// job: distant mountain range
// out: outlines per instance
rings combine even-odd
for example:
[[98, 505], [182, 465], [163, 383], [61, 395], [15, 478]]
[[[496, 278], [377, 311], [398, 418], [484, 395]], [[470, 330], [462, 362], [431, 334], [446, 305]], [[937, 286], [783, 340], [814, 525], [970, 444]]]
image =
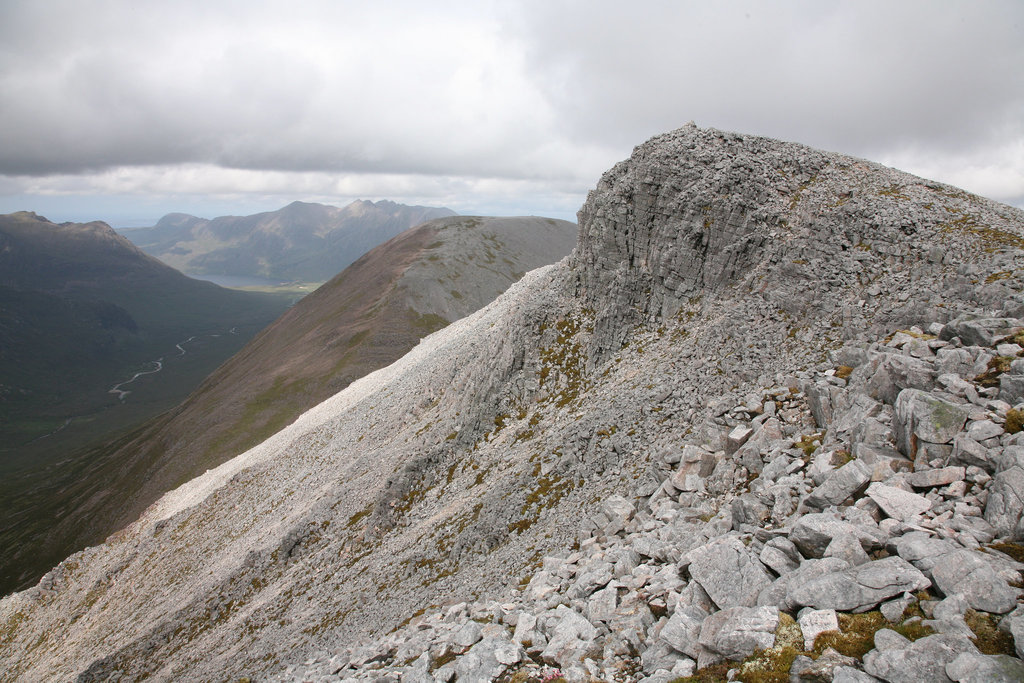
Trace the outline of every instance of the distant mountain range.
[[71, 551], [99, 542], [136, 518], [143, 509], [164, 493], [262, 441], [305, 411], [357, 379], [400, 358], [424, 336], [486, 305], [526, 272], [566, 256], [575, 242], [577, 226], [566, 221], [532, 217], [518, 218], [444, 217], [415, 227], [369, 252], [293, 307], [212, 374], [184, 402], [119, 439], [96, 448], [45, 481], [18, 487], [34, 493], [0, 500], [0, 547], [13, 549], [0, 555], [0, 594], [33, 581]]
[[[0, 469], [25, 455], [23, 446], [59, 428], [76, 415], [97, 425], [108, 424], [102, 414], [113, 407], [135, 421], [169, 407], [182, 399], [203, 377], [288, 306], [280, 296], [229, 290], [190, 278], [147, 255], [103, 222], [55, 224], [31, 212], [0, 215]], [[158, 378], [164, 383], [163, 399], [170, 402], [150, 405], [146, 414], [139, 414], [138, 392], [120, 409], [118, 395], [109, 391], [116, 384], [129, 380], [134, 373], [154, 371], [158, 358], [169, 364], [178, 355], [189, 360], [146, 381]], [[189, 349], [177, 345], [189, 339]]]
[[188, 274], [243, 276], [306, 282], [325, 282], [369, 250], [409, 228], [432, 219], [457, 215], [453, 211], [443, 208], [404, 205], [384, 200], [375, 202], [358, 200], [342, 208], [314, 203], [294, 202], [279, 210], [246, 216], [228, 216], [206, 219], [180, 213], [168, 214], [153, 227], [125, 229], [121, 232], [145, 252]]

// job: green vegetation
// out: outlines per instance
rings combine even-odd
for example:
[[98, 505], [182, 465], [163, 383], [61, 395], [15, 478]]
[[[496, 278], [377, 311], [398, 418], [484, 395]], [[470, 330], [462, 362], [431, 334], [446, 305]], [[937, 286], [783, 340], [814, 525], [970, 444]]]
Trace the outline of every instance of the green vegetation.
[[819, 446], [824, 435], [824, 433], [817, 433], [815, 434], [803, 435], [793, 443], [793, 447], [798, 448], [803, 451], [806, 458], [810, 458], [812, 454], [816, 451]]
[[1007, 433], [1014, 434], [1020, 432], [1024, 427], [1024, 410], [1014, 409], [1012, 408], [1007, 411], [1005, 421], [1005, 430]]
[[1010, 370], [1010, 365], [1015, 358], [1010, 356], [996, 356], [989, 361], [985, 372], [977, 376], [974, 381], [984, 387], [995, 387], [999, 385], [999, 377]]
[[854, 370], [851, 366], [841, 365], [836, 370], [836, 377], [845, 380], [850, 377]]
[[975, 635], [972, 639], [975, 645], [983, 654], [990, 655], [1004, 654], [1005, 655], [1016, 656], [1014, 640], [1011, 634], [1000, 630], [998, 626], [999, 619], [994, 615], [985, 613], [980, 613], [972, 609], [968, 609], [964, 618], [968, 626]]

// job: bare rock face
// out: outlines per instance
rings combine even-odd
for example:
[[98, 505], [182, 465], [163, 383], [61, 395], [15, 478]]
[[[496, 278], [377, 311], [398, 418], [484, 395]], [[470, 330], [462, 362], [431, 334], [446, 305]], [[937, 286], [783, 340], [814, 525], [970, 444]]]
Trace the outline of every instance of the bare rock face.
[[[874, 609], [900, 620], [905, 605], [959, 595], [976, 609], [1010, 610], [1023, 565], [985, 544], [1010, 538], [1016, 481], [991, 473], [1013, 471], [1022, 437], [1007, 432], [1009, 410], [992, 381], [978, 379], [996, 352], [1013, 350], [1010, 339], [982, 348], [943, 333], [953, 319], [999, 319], [1016, 336], [1024, 268], [1024, 218], [1019, 211], [880, 166], [791, 144], [690, 126], [650, 140], [604, 176], [580, 213], [580, 239], [571, 258], [528, 274], [492, 305], [432, 335], [396, 363], [359, 380], [254, 449], [167, 495], [108, 543], [72, 557], [32, 589], [0, 601], [0, 667], [16, 680], [128, 677], [308, 680], [445, 680], [504, 675], [554, 676], [553, 666], [568, 680], [673, 680], [715, 660], [756, 657], [760, 648], [805, 647], [797, 621], [802, 604], [834, 611]], [[939, 634], [914, 643], [881, 629], [872, 652], [858, 660], [831, 659], [837, 679], [945, 666], [975, 649], [966, 635]], [[896, 396], [908, 389], [923, 391], [965, 414], [950, 441], [921, 441], [912, 462], [895, 447]], [[935, 568], [960, 552], [971, 553], [972, 570], [964, 576]], [[1000, 618], [1014, 634], [1019, 613]], [[943, 627], [960, 629], [955, 609]], [[996, 605], [980, 599], [998, 588]]]

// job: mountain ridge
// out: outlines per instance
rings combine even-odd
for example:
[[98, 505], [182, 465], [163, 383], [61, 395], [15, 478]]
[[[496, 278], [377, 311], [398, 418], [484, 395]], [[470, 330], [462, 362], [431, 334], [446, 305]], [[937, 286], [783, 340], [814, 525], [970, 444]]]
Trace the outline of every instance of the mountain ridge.
[[138, 244], [142, 249], [184, 272], [195, 275], [225, 275], [273, 278], [292, 281], [322, 282], [328, 280], [370, 249], [413, 226], [436, 218], [455, 215], [453, 211], [443, 208], [403, 205], [387, 200], [372, 201], [357, 200], [344, 207], [336, 207], [317, 203], [295, 201], [278, 210], [243, 216], [222, 216], [210, 220], [176, 212], [163, 216], [154, 227], [125, 229], [123, 233]]
[[[103, 222], [54, 224], [29, 211], [0, 216], [0, 287], [4, 294], [5, 320], [0, 326], [5, 345], [0, 351], [5, 388], [4, 412], [10, 422], [26, 410], [33, 414], [56, 413], [63, 421], [72, 405], [88, 413], [110, 403], [107, 388], [132, 367], [174, 351], [174, 345], [190, 335], [228, 333], [231, 328], [266, 324], [287, 307], [284, 303], [265, 294], [229, 291], [185, 276], [148, 255]], [[7, 432], [8, 446], [22, 442]], [[64, 322], [55, 311], [62, 310], [71, 318]], [[82, 392], [90, 392], [86, 400], [80, 400]], [[70, 391], [80, 398], [66, 398]]]
[[[579, 600], [610, 583], [615, 568], [598, 569], [571, 595], [549, 587], [546, 556], [587, 541], [611, 522], [603, 502], [616, 495], [646, 515], [642, 521], [677, 558], [695, 531], [717, 537], [733, 529], [750, 543], [774, 536], [769, 527], [742, 528], [760, 514], [754, 506], [734, 523], [733, 495], [760, 479], [761, 454], [736, 449], [749, 437], [735, 409], [782, 385], [779, 396], [800, 393], [799, 384], [856, 357], [856, 345], [899, 326], [951, 328], [964, 313], [1020, 313], [1024, 214], [1015, 209], [868, 162], [778, 141], [689, 126], [652, 139], [604, 175], [581, 209], [578, 248], [559, 264], [533, 271], [486, 308], [427, 337], [403, 359], [354, 383], [260, 445], [162, 498], [131, 527], [58, 566], [35, 588], [0, 601], [0, 622], [8, 628], [7, 663], [16, 676], [227, 676], [303, 677], [303, 661], [325, 676], [373, 679], [382, 665], [423, 682], [477, 671], [467, 651], [479, 638], [450, 634], [446, 651], [404, 649], [384, 637], [418, 614], [435, 615], [447, 600], [467, 603], [448, 612], [470, 631], [468, 606], [528, 585], [548, 601], [536, 623], [547, 648], [533, 653], [586, 681], [588, 660], [622, 664], [620, 680], [638, 680], [636, 667], [663, 660], [673, 666], [695, 661], [657, 635], [690, 603], [706, 605], [716, 625], [748, 604], [699, 602], [718, 585], [692, 560], [668, 560], [650, 542], [622, 566], [662, 578], [661, 605], [634, 602], [633, 641], [617, 642], [583, 619]], [[721, 475], [676, 491], [676, 506], [665, 519], [654, 519], [659, 492], [688, 448]], [[528, 645], [502, 632], [512, 621], [497, 613], [488, 635], [500, 673], [519, 661]], [[777, 440], [817, 448], [805, 413], [782, 401]], [[802, 489], [778, 492], [780, 524], [798, 524], [805, 515]], [[807, 494], [819, 484], [785, 453]], [[747, 558], [739, 535], [722, 540], [731, 556]], [[907, 390], [896, 368], [876, 380]], [[768, 581], [768, 568], [754, 558], [748, 569]], [[818, 466], [825, 475], [835, 467], [827, 457]], [[599, 634], [609, 654], [595, 654]], [[765, 606], [780, 621], [778, 601]]]
[[116, 440], [100, 444], [84, 457], [91, 463], [92, 475], [61, 484], [62, 517], [29, 536], [24, 524], [0, 527], [0, 537], [14, 549], [4, 557], [0, 576], [19, 568], [22, 582], [51, 568], [39, 563], [64, 556], [127, 525], [162, 494], [256, 444], [291, 422], [302, 412], [348, 385], [351, 381], [398, 358], [423, 336], [487, 304], [524, 272], [570, 251], [577, 227], [569, 222], [535, 218], [447, 217], [424, 223], [375, 248], [288, 310], [201, 382], [180, 404]]

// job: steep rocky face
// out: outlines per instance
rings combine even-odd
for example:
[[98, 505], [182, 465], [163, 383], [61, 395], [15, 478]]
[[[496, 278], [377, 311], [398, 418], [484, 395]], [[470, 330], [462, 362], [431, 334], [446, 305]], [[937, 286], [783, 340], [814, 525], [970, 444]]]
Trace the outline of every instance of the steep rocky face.
[[[1020, 211], [866, 161], [763, 138], [696, 128], [692, 124], [637, 146], [632, 157], [607, 171], [580, 211], [581, 241], [573, 260], [581, 299], [598, 310], [598, 329], [617, 330], [620, 344], [631, 323], [672, 316], [700, 299], [716, 295], [722, 288], [737, 289], [777, 306], [777, 312], [814, 328], [845, 299], [844, 323], [851, 333], [883, 330], [911, 307], [918, 307], [923, 315], [942, 316], [922, 309], [941, 305], [943, 297], [996, 300], [1003, 289], [966, 288], [972, 279], [947, 267], [954, 259], [968, 269], [980, 254], [1022, 245], [1012, 226], [1019, 222]], [[884, 295], [917, 275], [935, 277], [951, 282], [926, 296], [891, 301]]]
[[[841, 513], [851, 495], [863, 499], [857, 467], [828, 482], [842, 438], [823, 410], [854, 426], [866, 421], [840, 399], [800, 402], [801, 381], [837, 375], [836, 366], [881, 362], [850, 349], [857, 362], [838, 355], [844, 342], [866, 342], [881, 329], [942, 326], [965, 311], [1018, 317], [1024, 219], [1015, 209], [861, 161], [778, 142], [689, 127], [651, 140], [605, 176], [582, 210], [577, 252], [561, 264], [531, 272], [492, 305], [428, 337], [399, 361], [356, 382], [255, 448], [165, 496], [128, 529], [57, 567], [39, 586], [0, 602], [3, 664], [14, 678], [305, 676], [301, 663], [311, 659], [310, 675], [368, 677], [385, 664], [415, 681], [492, 678], [530, 653], [580, 676], [630, 680], [695, 664], [744, 655], [748, 647], [764, 647], [801, 606], [830, 609], [814, 595], [790, 595], [782, 574], [807, 565], [857, 589], [866, 607], [891, 599], [868, 590], [894, 577], [909, 592], [926, 585], [902, 552], [855, 572], [851, 567], [884, 543], [861, 515], [913, 516], [888, 478], [865, 495], [879, 508]], [[504, 615], [484, 635], [464, 619], [483, 616], [481, 605], [524, 587], [522, 634], [513, 644]], [[921, 374], [907, 361], [871, 375], [873, 399], [890, 405]], [[381, 639], [417, 614], [425, 631], [442, 618], [465, 622], [436, 649], [428, 639]], [[846, 542], [820, 567], [822, 535], [809, 504], [849, 524]], [[833, 451], [812, 467], [791, 451], [812, 451], [829, 440], [809, 417], [819, 411]], [[745, 496], [786, 476], [800, 477], [777, 491], [778, 508]], [[887, 443], [886, 430], [875, 424], [855, 462]], [[736, 573], [723, 578], [714, 570], [724, 560]], [[629, 537], [629, 550], [599, 539]], [[887, 524], [890, 539], [912, 530]], [[779, 551], [753, 554], [754, 541]], [[776, 423], [751, 416], [777, 410]]]

